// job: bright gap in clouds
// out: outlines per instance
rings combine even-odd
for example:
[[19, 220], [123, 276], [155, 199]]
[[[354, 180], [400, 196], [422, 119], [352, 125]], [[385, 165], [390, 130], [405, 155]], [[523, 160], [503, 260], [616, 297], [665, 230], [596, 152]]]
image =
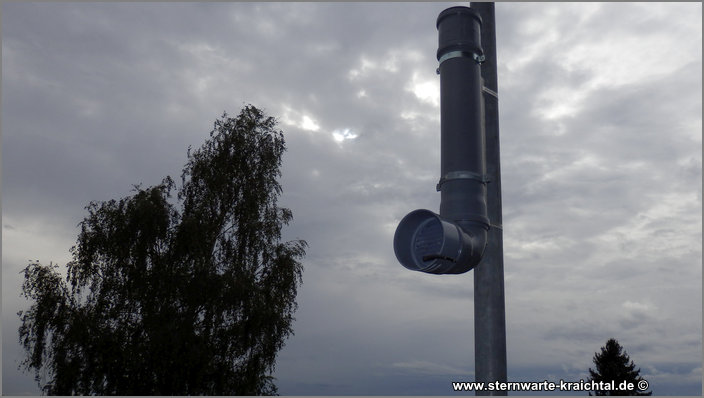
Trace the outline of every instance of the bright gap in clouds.
[[[321, 127], [316, 119], [302, 112], [296, 111], [287, 105], [283, 105], [284, 110], [283, 115], [280, 119], [284, 124], [296, 127], [302, 130], [314, 132], [320, 131]], [[341, 144], [346, 141], [352, 140], [357, 138], [359, 135], [350, 128], [337, 128], [330, 133], [333, 139], [336, 143]]]
[[332, 132], [332, 134], [333, 138], [336, 142], [341, 143], [347, 140], [351, 140], [357, 138], [358, 134], [354, 133], [351, 129], [347, 128], [343, 129], [337, 129]]
[[292, 108], [286, 105], [283, 105], [283, 113], [281, 117], [280, 116], [280, 121], [287, 125], [297, 127], [303, 130], [310, 131], [314, 132], [319, 130], [320, 126], [316, 120], [310, 116], [293, 110]]
[[420, 100], [439, 108], [440, 97], [439, 90], [439, 79], [422, 81], [418, 72], [414, 72], [411, 81], [405, 89], [411, 92]]
[[319, 130], [320, 126], [310, 117], [306, 115], [304, 115], [301, 122], [300, 127], [305, 130], [315, 131]]

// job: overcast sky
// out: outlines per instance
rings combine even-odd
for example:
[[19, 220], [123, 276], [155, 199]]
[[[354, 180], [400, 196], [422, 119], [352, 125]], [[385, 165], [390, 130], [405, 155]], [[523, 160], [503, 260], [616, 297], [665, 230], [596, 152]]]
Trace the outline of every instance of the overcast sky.
[[[303, 238], [309, 245], [293, 335], [279, 355], [275, 375], [281, 395], [453, 395], [450, 381], [474, 381], [473, 274], [437, 276], [408, 271], [397, 263], [391, 243], [398, 220], [413, 209], [439, 207], [439, 78], [436, 74], [437, 16], [444, 8], [463, 3], [2, 3], [2, 386], [4, 394], [39, 394], [32, 375], [17, 370], [22, 354], [17, 335], [17, 311], [29, 305], [20, 299], [21, 271], [30, 260], [66, 264], [88, 202], [129, 196], [133, 184], [155, 185], [168, 174], [178, 182], [188, 146], [199, 147], [224, 111], [234, 116], [249, 102], [278, 118], [286, 139], [280, 204], [293, 210], [294, 220], [284, 233], [285, 239]], [[702, 15], [701, 3], [498, 3], [496, 9], [503, 204], [508, 381], [576, 381], [587, 378], [593, 355], [612, 336], [624, 346], [656, 394], [699, 395], [702, 391]]]

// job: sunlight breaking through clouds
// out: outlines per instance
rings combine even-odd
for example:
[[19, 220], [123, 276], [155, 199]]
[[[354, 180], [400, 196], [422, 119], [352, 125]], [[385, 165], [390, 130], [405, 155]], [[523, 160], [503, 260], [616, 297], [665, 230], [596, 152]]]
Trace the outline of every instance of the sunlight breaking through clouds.
[[311, 131], [315, 132], [320, 130], [320, 126], [316, 120], [312, 117], [306, 114], [299, 112], [295, 111], [287, 105], [283, 105], [283, 113], [281, 117], [280, 116], [280, 121], [285, 124], [290, 126], [294, 126], [307, 131]]
[[336, 142], [341, 143], [348, 140], [352, 140], [358, 137], [358, 134], [354, 133], [351, 129], [347, 128], [343, 128], [345, 129], [335, 129], [332, 133], [333, 138]]
[[306, 130], [315, 131], [319, 130], [320, 126], [310, 117], [306, 115], [304, 115], [301, 122], [300, 126], [301, 128]]
[[428, 103], [436, 107], [439, 107], [440, 101], [439, 79], [429, 80], [422, 80], [419, 73], [417, 71], [413, 73], [411, 81], [406, 87], [406, 90], [412, 92], [417, 98], [423, 102]]

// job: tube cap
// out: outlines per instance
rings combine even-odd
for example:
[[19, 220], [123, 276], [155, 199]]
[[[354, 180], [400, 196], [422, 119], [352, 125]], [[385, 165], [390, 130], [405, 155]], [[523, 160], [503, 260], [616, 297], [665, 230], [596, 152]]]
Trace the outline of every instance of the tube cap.
[[479, 14], [472, 8], [461, 6], [455, 6], [447, 9], [441, 12], [437, 19], [436, 26], [439, 32], [439, 46], [437, 52], [437, 59], [440, 60], [443, 55], [449, 52], [456, 51], [470, 53], [474, 53], [479, 56], [483, 55], [483, 50], [481, 44], [481, 30], [482, 20]]

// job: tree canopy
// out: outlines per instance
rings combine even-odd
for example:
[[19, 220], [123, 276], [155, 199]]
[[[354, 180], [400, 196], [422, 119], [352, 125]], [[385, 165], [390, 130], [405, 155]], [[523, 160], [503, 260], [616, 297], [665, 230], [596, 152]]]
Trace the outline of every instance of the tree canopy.
[[176, 188], [170, 176], [151, 188], [134, 187], [133, 196], [89, 204], [64, 278], [58, 265], [32, 262], [24, 269], [23, 295], [31, 301], [30, 309], [18, 313], [22, 322], [18, 335], [27, 355], [21, 367], [33, 371], [43, 392], [52, 395], [250, 395], [277, 394], [272, 376], [276, 355], [292, 332], [297, 290], [301, 282], [306, 244], [304, 240], [281, 242], [281, 228], [292, 220], [292, 211], [276, 206], [282, 189], [278, 181], [285, 145], [283, 133], [276, 129], [276, 120], [249, 104], [234, 119], [225, 114], [214, 123], [214, 128], [201, 148], [189, 151], [176, 198], [171, 197]]
[[[600, 353], [595, 353], [593, 360], [595, 366], [595, 370], [589, 368], [590, 377], [592, 381], [608, 383], [614, 381], [617, 388], [621, 382], [632, 383], [636, 388], [631, 391], [615, 390], [604, 391], [604, 390], [595, 391], [595, 395], [599, 396], [614, 395], [640, 395], [648, 396], [652, 394], [652, 391], [648, 392], [638, 390], [638, 382], [644, 380], [640, 375], [640, 369], [636, 369], [635, 365], [623, 348], [615, 339], [612, 338], [607, 341], [605, 346], [601, 347]], [[644, 388], [647, 390], [647, 383]]]

